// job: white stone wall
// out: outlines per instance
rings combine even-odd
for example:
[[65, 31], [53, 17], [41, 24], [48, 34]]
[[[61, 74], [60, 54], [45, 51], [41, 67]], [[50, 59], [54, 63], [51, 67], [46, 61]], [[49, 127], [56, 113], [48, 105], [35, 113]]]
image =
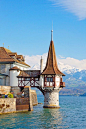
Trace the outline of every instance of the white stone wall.
[[44, 78], [41, 74], [40, 78], [40, 82], [39, 82], [41, 87], [43, 88], [44, 86]]
[[[18, 80], [17, 76], [19, 75], [20, 71], [15, 70], [11, 70], [10, 73], [10, 86], [18, 86]], [[15, 66], [21, 69], [22, 70], [28, 70], [29, 68], [30, 67], [17, 63], [13, 63], [15, 64], [11, 64], [11, 68], [15, 67]], [[26, 81], [26, 83], [27, 83], [27, 82]]]
[[56, 87], [59, 87], [60, 85], [60, 78], [57, 74], [55, 77]]
[[57, 108], [59, 108], [59, 90], [55, 89], [51, 91], [50, 92], [50, 88], [48, 92], [48, 90], [44, 92], [44, 107]]
[[11, 70], [10, 73], [10, 86], [18, 86], [18, 80], [17, 76], [19, 75], [20, 71], [15, 70]]

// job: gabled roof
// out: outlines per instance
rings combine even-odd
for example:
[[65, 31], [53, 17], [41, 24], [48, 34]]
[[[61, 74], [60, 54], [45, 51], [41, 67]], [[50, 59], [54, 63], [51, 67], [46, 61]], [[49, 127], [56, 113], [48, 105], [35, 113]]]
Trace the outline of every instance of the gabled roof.
[[55, 51], [54, 44], [55, 43], [51, 40], [48, 54], [46, 66], [42, 73], [42, 75], [51, 74], [56, 75], [60, 75], [65, 76], [58, 68], [57, 63]]
[[[3, 47], [0, 47], [0, 62], [4, 63], [7, 62], [11, 62], [9, 63], [15, 62], [25, 65], [29, 67], [31, 67], [23, 61], [18, 60], [17, 57], [18, 56], [17, 53], [14, 53], [10, 51], [10, 50]], [[12, 56], [15, 56], [15, 58], [10, 57]], [[23, 56], [22, 55], [22, 57], [23, 57]]]

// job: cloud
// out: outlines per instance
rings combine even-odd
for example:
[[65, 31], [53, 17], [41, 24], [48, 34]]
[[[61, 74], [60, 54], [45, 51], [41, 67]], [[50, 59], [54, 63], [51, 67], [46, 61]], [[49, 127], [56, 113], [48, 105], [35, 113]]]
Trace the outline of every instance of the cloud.
[[[80, 60], [69, 57], [65, 58], [62, 58], [57, 57], [57, 63], [59, 64], [63, 63], [61, 64], [65, 66], [63, 67], [67, 67], [67, 65], [73, 68], [74, 67], [77, 69], [84, 70], [85, 69], [86, 71], [86, 59]], [[41, 56], [42, 56], [44, 65], [44, 68], [46, 63], [47, 57], [47, 53], [45, 53], [42, 55], [34, 55], [32, 56], [26, 55], [25, 58], [26, 63], [30, 65], [32, 69], [38, 69], [39, 68], [40, 70], [40, 62]], [[59, 56], [61, 57], [61, 55]]]
[[[31, 69], [33, 68], [33, 69], [37, 69], [32, 67], [33, 67], [37, 66], [38, 69], [38, 65], [40, 69], [40, 60], [42, 56], [43, 62], [45, 64], [46, 63], [46, 59], [47, 59], [47, 53], [44, 53], [43, 55], [32, 55], [32, 56], [27, 55], [25, 56], [25, 62], [31, 66]], [[45, 66], [45, 65], [44, 66]]]
[[62, 59], [64, 58], [66, 58], [61, 55], [58, 56]]
[[62, 6], [62, 7], [66, 9], [64, 10], [67, 10], [72, 13], [76, 15], [79, 19], [80, 20], [82, 20], [86, 18], [86, 0], [49, 0], [52, 1], [54, 6], [59, 7], [57, 6]]
[[68, 65], [72, 67], [74, 67], [78, 69], [84, 70], [85, 69], [86, 71], [86, 59], [80, 60], [68, 57], [64, 59], [58, 59], [58, 62], [62, 62], [64, 65]]

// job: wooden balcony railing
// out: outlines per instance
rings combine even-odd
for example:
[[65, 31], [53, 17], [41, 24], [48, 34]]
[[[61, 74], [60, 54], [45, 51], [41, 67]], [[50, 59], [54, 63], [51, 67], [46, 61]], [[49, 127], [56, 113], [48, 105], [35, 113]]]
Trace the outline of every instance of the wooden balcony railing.
[[60, 82], [60, 87], [65, 87], [65, 82]]

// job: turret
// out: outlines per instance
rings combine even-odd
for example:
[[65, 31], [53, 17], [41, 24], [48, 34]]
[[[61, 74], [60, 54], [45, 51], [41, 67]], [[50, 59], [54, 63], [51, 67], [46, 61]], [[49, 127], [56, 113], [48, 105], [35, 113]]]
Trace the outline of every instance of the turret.
[[55, 51], [53, 39], [53, 35], [52, 37], [53, 33], [53, 29], [51, 32], [51, 40], [48, 54], [46, 66], [42, 73], [43, 76], [44, 74], [44, 84], [45, 88], [47, 86], [53, 86], [54, 88], [59, 87], [60, 87], [60, 82], [62, 82], [61, 79], [62, 81], [62, 76], [66, 76], [58, 69], [57, 63]]
[[64, 86], [65, 88], [65, 84], [66, 83], [62, 82], [62, 76], [66, 76], [58, 69], [57, 63], [55, 51], [53, 39], [53, 30], [51, 30], [51, 39], [49, 48], [47, 60], [45, 68], [42, 73], [43, 74], [41, 74], [44, 79], [44, 108], [50, 108], [48, 107], [52, 108], [57, 107], [58, 109], [59, 105], [59, 92]]

